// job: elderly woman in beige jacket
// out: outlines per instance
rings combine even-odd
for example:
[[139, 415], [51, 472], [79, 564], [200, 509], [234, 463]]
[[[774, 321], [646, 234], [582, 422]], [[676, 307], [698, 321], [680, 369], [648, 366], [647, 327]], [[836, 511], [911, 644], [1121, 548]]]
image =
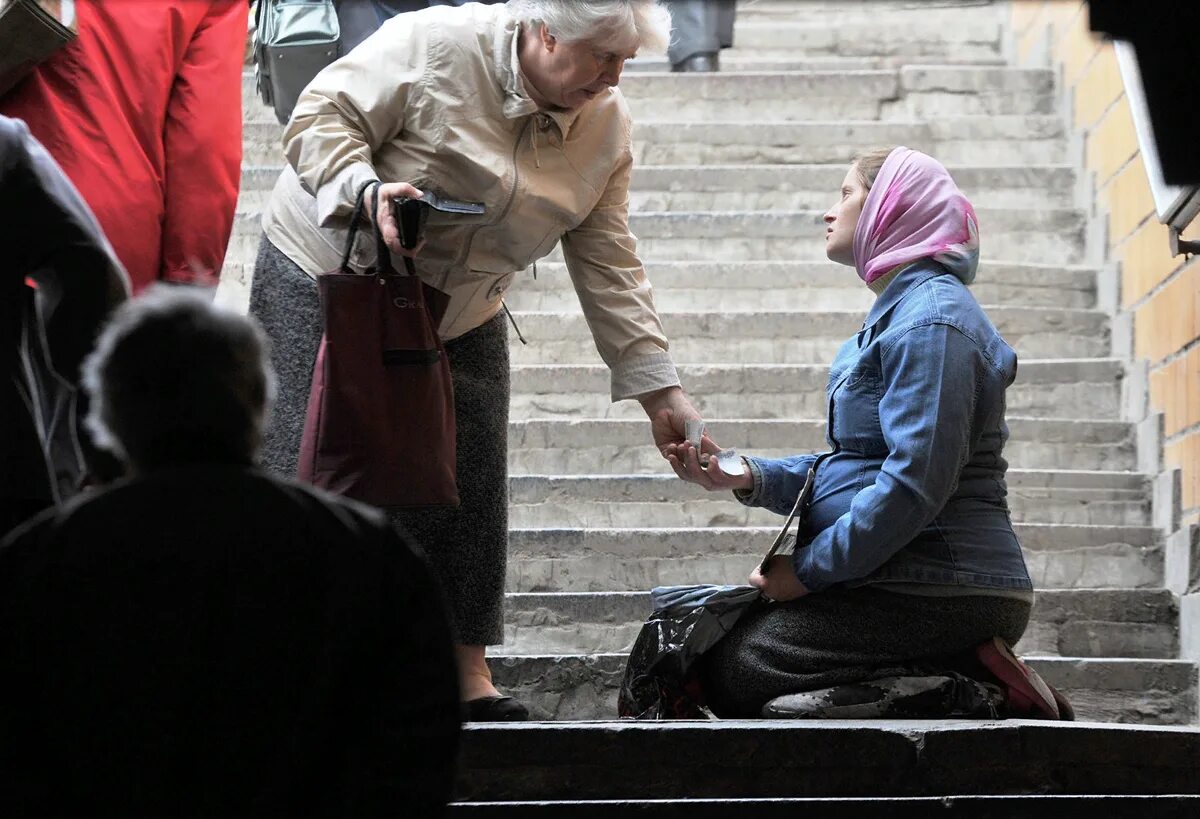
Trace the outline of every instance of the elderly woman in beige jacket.
[[[560, 245], [600, 355], [611, 370], [611, 399], [639, 399], [650, 418], [654, 442], [661, 450], [684, 439], [685, 421], [699, 417], [679, 383], [628, 221], [628, 186], [633, 162], [630, 112], [617, 86], [624, 63], [641, 48], [665, 48], [670, 18], [653, 0], [509, 0], [508, 4], [437, 8], [396, 16], [347, 56], [322, 71], [299, 100], [283, 138], [288, 163], [270, 199], [252, 288], [251, 307], [272, 338], [281, 391], [263, 455], [266, 466], [294, 475], [312, 366], [321, 331], [315, 276], [338, 267], [356, 194], [365, 182], [379, 179], [379, 223], [393, 255], [405, 255], [387, 200], [431, 189], [444, 197], [485, 203], [485, 216], [448, 217], [432, 212], [415, 259], [418, 276], [451, 296], [442, 325], [455, 386], [461, 508], [444, 510], [394, 510], [392, 519], [419, 539], [442, 576], [456, 628], [464, 713], [469, 720], [524, 719], [525, 707], [496, 691], [484, 658], [486, 645], [501, 643], [503, 592], [507, 542], [507, 428], [510, 363], [501, 300], [519, 272]], [[358, 269], [374, 262], [373, 240], [360, 232], [351, 261]]]

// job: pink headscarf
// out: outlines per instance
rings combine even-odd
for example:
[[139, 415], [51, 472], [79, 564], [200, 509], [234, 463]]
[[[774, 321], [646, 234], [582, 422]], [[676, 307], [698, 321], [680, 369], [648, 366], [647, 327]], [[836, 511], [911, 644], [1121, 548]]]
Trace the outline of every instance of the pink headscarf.
[[922, 258], [931, 258], [945, 266], [967, 285], [974, 279], [979, 259], [978, 221], [972, 206], [958, 188], [943, 165], [925, 154], [903, 147], [897, 147], [887, 157], [866, 199], [854, 234], [853, 255], [857, 272], [868, 284], [894, 268]]

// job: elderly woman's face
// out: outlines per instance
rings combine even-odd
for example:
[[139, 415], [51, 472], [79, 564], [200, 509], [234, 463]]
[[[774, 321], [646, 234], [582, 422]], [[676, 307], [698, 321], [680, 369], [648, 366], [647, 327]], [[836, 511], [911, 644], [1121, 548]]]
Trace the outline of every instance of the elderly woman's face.
[[838, 200], [826, 213], [823, 218], [826, 225], [826, 254], [831, 261], [850, 266], [854, 266], [853, 249], [854, 235], [868, 191], [860, 178], [856, 168], [851, 167], [842, 183]]
[[565, 42], [559, 40], [543, 25], [538, 32], [539, 58], [530, 65], [522, 65], [529, 79], [547, 103], [559, 108], [568, 109], [578, 108], [609, 88], [618, 85], [625, 61], [636, 55], [637, 41], [617, 42], [577, 41]]

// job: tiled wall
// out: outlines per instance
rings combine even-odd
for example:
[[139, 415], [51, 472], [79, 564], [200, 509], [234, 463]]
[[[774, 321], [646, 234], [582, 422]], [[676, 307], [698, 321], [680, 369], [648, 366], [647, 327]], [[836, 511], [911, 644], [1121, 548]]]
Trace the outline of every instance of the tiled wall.
[[1149, 363], [1149, 409], [1165, 414], [1164, 466], [1181, 468], [1184, 523], [1200, 523], [1200, 343], [1200, 260], [1170, 256], [1167, 228], [1158, 222], [1114, 48], [1089, 30], [1087, 4], [1078, 0], [1013, 0], [1014, 45], [1020, 64], [1059, 67], [1073, 127], [1083, 140], [1083, 162], [1094, 180], [1096, 214], [1107, 216], [1106, 264], [1116, 263], [1119, 271], [1120, 309], [1133, 314], [1133, 355]]

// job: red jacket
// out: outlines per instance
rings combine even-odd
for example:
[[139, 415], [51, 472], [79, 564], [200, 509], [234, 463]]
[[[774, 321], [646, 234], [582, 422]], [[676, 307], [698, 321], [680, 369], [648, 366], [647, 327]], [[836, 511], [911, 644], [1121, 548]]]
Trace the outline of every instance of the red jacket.
[[0, 102], [0, 113], [25, 120], [34, 136], [43, 143], [87, 201], [129, 273], [135, 292], [156, 280], [197, 281], [216, 283], [230, 236], [239, 186], [241, 154], [241, 78], [249, 5], [243, 0], [77, 0], [78, 39], [42, 64]]

